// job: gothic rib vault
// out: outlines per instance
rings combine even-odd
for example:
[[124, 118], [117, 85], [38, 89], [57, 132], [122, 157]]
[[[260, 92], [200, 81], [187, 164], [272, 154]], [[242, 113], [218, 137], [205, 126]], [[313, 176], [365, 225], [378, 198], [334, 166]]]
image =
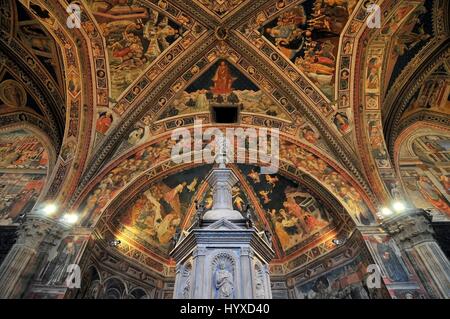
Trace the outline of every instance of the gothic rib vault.
[[[0, 260], [0, 283], [5, 282], [3, 297], [64, 298], [98, 297], [171, 298], [176, 266], [170, 254], [176, 232], [188, 229], [195, 220], [196, 201], [212, 206], [212, 191], [205, 179], [214, 166], [207, 163], [176, 163], [171, 159], [172, 133], [179, 128], [194, 132], [194, 124], [201, 122], [204, 128], [280, 129], [279, 171], [274, 174], [258, 174], [262, 162], [229, 164], [238, 181], [232, 192], [233, 208], [242, 212], [248, 203], [253, 207], [252, 219], [256, 228], [271, 233], [274, 256], [270, 264], [273, 298], [349, 297], [444, 297], [448, 291], [441, 285], [450, 275], [436, 272], [421, 258], [435, 248], [434, 244], [414, 251], [421, 259], [414, 266], [395, 230], [383, 225], [396, 216], [384, 216], [381, 211], [395, 202], [404, 202], [409, 210], [428, 209], [433, 220], [446, 224], [450, 219], [450, 189], [449, 119], [450, 73], [448, 2], [441, 0], [395, 1], [373, 1], [380, 7], [381, 19], [379, 28], [368, 28], [368, 1], [294, 0], [217, 1], [213, 0], [87, 0], [75, 3], [81, 8], [81, 28], [69, 28], [65, 4], [59, 1], [0, 0], [1, 47], [0, 52], [0, 196], [0, 228], [19, 227], [36, 240], [19, 239], [17, 245], [6, 244]], [[54, 245], [40, 261], [27, 256], [29, 283], [7, 275], [14, 262], [11, 252], [21, 255], [23, 247], [36, 251]], [[78, 263], [88, 287], [73, 291], [64, 287], [65, 266], [59, 262]], [[383, 289], [369, 293], [364, 286], [368, 264], [382, 264]], [[220, 122], [220, 109], [232, 105], [232, 121]], [[44, 217], [43, 210], [53, 203], [57, 211]], [[446, 264], [445, 247], [435, 262]], [[433, 280], [425, 285], [420, 279], [425, 272]], [[433, 236], [422, 236], [428, 244]]]

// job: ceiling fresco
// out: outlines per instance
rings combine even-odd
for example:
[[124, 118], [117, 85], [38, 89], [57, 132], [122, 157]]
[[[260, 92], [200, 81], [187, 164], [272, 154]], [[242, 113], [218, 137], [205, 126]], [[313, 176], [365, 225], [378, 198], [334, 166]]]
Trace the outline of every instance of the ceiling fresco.
[[247, 1], [245, 0], [193, 0], [195, 1], [212, 13], [217, 16], [222, 18], [238, 7], [245, 2]]
[[17, 36], [22, 42], [35, 56], [42, 64], [62, 89], [64, 85], [62, 70], [60, 66], [61, 62], [61, 56], [59, 47], [52, 36], [50, 35], [37, 19], [33, 18], [21, 4], [18, 4], [17, 9], [18, 21]]
[[137, 2], [133, 1], [123, 2], [119, 1], [115, 2], [91, 0], [89, 3], [93, 14], [106, 40], [107, 45], [111, 78], [111, 94], [110, 98], [112, 102], [116, 102], [116, 100], [125, 89], [142, 74], [145, 69], [164, 51], [179, 38], [183, 36], [185, 30], [179, 22], [174, 21], [166, 15], [153, 8], [143, 6]]
[[[382, 8], [382, 27], [370, 31], [366, 23], [368, 1], [344, 0], [229, 0], [86, 0], [81, 3], [83, 12], [80, 30], [67, 29], [64, 3], [57, 1], [0, 0], [5, 5], [0, 12], [0, 24], [6, 30], [5, 20], [12, 21], [0, 42], [9, 52], [0, 51], [0, 225], [8, 225], [40, 203], [55, 202], [61, 207], [55, 219], [69, 212], [77, 215], [76, 227], [106, 240], [105, 234], [122, 238], [126, 249], [118, 252], [140, 262], [146, 258], [159, 261], [154, 267], [159, 275], [170, 277], [173, 270], [169, 254], [176, 229], [189, 227], [193, 221], [196, 201], [204, 202], [207, 209], [212, 206], [212, 192], [205, 180], [213, 165], [205, 163], [176, 164], [170, 157], [175, 141], [170, 138], [174, 130], [184, 128], [193, 133], [195, 121], [201, 120], [205, 128], [218, 127], [222, 130], [232, 127], [260, 129], [275, 128], [280, 130], [279, 169], [278, 174], [260, 175], [257, 164], [231, 164], [239, 180], [232, 193], [234, 208], [241, 211], [250, 203], [253, 222], [259, 230], [269, 230], [274, 236], [274, 247], [279, 273], [295, 271], [337, 249], [332, 240], [343, 234], [350, 236], [355, 229], [375, 228], [382, 220], [380, 209], [395, 200], [404, 200], [413, 206], [428, 209], [443, 219], [450, 218], [449, 176], [450, 54], [448, 47], [448, 3], [436, 0], [399, 1], [391, 0], [376, 1]], [[343, 268], [322, 270], [322, 276], [305, 277], [295, 290], [304, 298], [333, 297], [330, 290], [348, 280], [360, 294], [361, 269], [366, 266], [362, 259], [354, 258]], [[393, 282], [404, 280], [401, 266], [394, 259], [386, 271]], [[218, 123], [216, 110], [238, 110], [236, 120]], [[390, 252], [391, 242], [383, 238], [372, 241], [372, 249]], [[408, 130], [418, 123], [423, 126], [413, 132]]]
[[448, 216], [450, 215], [450, 134], [435, 130], [426, 130], [422, 128], [415, 131], [407, 138], [407, 142], [401, 145], [399, 152], [399, 165], [402, 181], [408, 195], [415, 206], [436, 211]]
[[403, 119], [421, 111], [430, 111], [450, 115], [450, 91], [449, 72], [443, 64], [433, 72], [424, 82], [413, 96], [407, 105], [402, 115]]
[[348, 19], [354, 8], [356, 1], [326, 1], [308, 0], [282, 13], [273, 20], [263, 23], [259, 30], [285, 57], [289, 59], [331, 100], [333, 100], [336, 68], [336, 62], [339, 44], [339, 37], [346, 24]]
[[[433, 0], [427, 0], [418, 6], [405, 4], [397, 13], [388, 24], [381, 32], [384, 34], [392, 34], [394, 39], [391, 44], [389, 57], [384, 78], [386, 88], [391, 87], [400, 74], [403, 69], [414, 56], [418, 54], [425, 45], [432, 40], [434, 34], [432, 18]], [[402, 20], [407, 15], [407, 19], [404, 23]]]
[[113, 223], [120, 234], [131, 238], [136, 241], [152, 247], [152, 249], [162, 253], [167, 257], [171, 246], [171, 240], [182, 223], [191, 205], [193, 205], [193, 199], [199, 186], [209, 172], [211, 168], [207, 166], [184, 171], [180, 174], [170, 176], [149, 186], [149, 188], [138, 197], [136, 201], [131, 204], [129, 209], [125, 210]]
[[22, 129], [19, 129], [6, 132], [0, 132], [0, 225], [7, 225], [16, 222], [19, 216], [30, 211], [36, 202], [45, 184], [46, 177], [49, 164], [49, 155], [41, 141], [37, 138], [33, 134]]
[[171, 106], [164, 111], [158, 120], [179, 115], [183, 115], [201, 112], [209, 112], [212, 107], [238, 107], [240, 112], [262, 114], [289, 121], [292, 118], [284, 110], [244, 75], [232, 64], [224, 60], [219, 60], [207, 70], [191, 84], [173, 101]]
[[[233, 188], [233, 208], [243, 212], [248, 204], [252, 206], [251, 212], [254, 224], [259, 230], [269, 229], [276, 237], [283, 255], [289, 255], [335, 229], [337, 221], [332, 215], [336, 214], [307, 188], [279, 174], [267, 175], [259, 175], [257, 167], [246, 165], [240, 165], [232, 167], [240, 180]], [[179, 227], [189, 228], [193, 221], [194, 199], [204, 204], [206, 209], [210, 209], [212, 205], [212, 191], [205, 181], [205, 177], [211, 170], [211, 165], [186, 170], [150, 184], [133, 199], [126, 209], [120, 209], [121, 213], [114, 217], [111, 224], [117, 236], [126, 240], [131, 240], [155, 252], [167, 257], [171, 246], [171, 240]]]

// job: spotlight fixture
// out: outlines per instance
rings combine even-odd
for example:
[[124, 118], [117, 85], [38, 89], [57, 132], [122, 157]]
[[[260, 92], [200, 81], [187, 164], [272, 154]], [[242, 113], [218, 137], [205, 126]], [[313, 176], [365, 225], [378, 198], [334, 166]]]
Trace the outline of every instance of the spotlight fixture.
[[406, 207], [404, 203], [399, 201], [393, 203], [393, 208], [396, 212], [400, 213], [404, 211], [405, 211]]
[[336, 238], [332, 240], [332, 243], [336, 245], [336, 246], [340, 246], [344, 244], [345, 244], [346, 240], [345, 238]]
[[43, 212], [47, 215], [51, 215], [55, 213], [57, 210], [57, 206], [54, 204], [50, 203], [48, 204], [43, 208]]
[[115, 240], [111, 240], [110, 243], [109, 243], [111, 247], [118, 247], [121, 243], [121, 241], [117, 239], [113, 239]]
[[69, 213], [71, 214], [65, 214], [62, 219], [65, 222], [69, 224], [75, 224], [78, 220], [78, 215], [74, 213]]
[[384, 216], [389, 216], [393, 214], [392, 210], [386, 207], [383, 207], [381, 210], [381, 214]]

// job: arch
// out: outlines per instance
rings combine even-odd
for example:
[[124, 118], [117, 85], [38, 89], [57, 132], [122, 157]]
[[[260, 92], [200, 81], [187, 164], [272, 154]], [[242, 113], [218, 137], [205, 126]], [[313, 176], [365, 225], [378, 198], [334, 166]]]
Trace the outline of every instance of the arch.
[[95, 265], [90, 265], [84, 273], [82, 282], [84, 287], [82, 292], [80, 292], [81, 298], [88, 299], [99, 299], [102, 288], [101, 285], [102, 279], [100, 273]]
[[[159, 147], [157, 141], [152, 141], [123, 156], [114, 163], [110, 165], [92, 181], [90, 187], [85, 190], [84, 194], [77, 202], [75, 206], [82, 210], [81, 215], [85, 218], [91, 214], [95, 209], [96, 212], [91, 224], [95, 224], [100, 215], [99, 212], [105, 208], [108, 203], [111, 203], [113, 198], [130, 185], [134, 183], [138, 183], [139, 179], [144, 179], [148, 180], [147, 175], [158, 166], [159, 175], [165, 170], [177, 167], [169, 158], [170, 154], [166, 151], [160, 158]], [[293, 174], [306, 174], [314, 179], [338, 199], [341, 203], [350, 213], [357, 223], [362, 223], [354, 216], [363, 209], [363, 214], [370, 214], [365, 217], [375, 221], [369, 212], [374, 206], [364, 193], [358, 183], [338, 164], [322, 155], [319, 151], [313, 149], [297, 141], [292, 140], [287, 137], [281, 136], [281, 141], [280, 145], [288, 145], [290, 150], [281, 148], [280, 157], [281, 163], [287, 167], [295, 166]], [[108, 183], [112, 185], [109, 179], [113, 178], [116, 172], [120, 171], [124, 172], [123, 165], [128, 165], [127, 159], [131, 159], [137, 155], [141, 155], [145, 152], [157, 152], [158, 156], [152, 161], [145, 160], [146, 164], [142, 161], [138, 160], [139, 165], [143, 165], [144, 169], [141, 171], [138, 170], [130, 171], [125, 175], [120, 173], [121, 178], [116, 175], [117, 182], [120, 187], [115, 189], [111, 188], [105, 193], [101, 191]], [[348, 192], [353, 189], [352, 194], [361, 196], [357, 201], [361, 207], [351, 205], [355, 205]], [[100, 208], [97, 199], [101, 193], [107, 196]], [[325, 168], [331, 170], [331, 175], [322, 173]], [[158, 140], [168, 142], [168, 136], [166, 137], [159, 137]], [[122, 182], [125, 177], [129, 182], [127, 185]], [[335, 182], [331, 180], [337, 178]], [[300, 151], [299, 155], [295, 154]]]
[[128, 295], [128, 299], [150, 299], [150, 298], [149, 294], [145, 291], [145, 289], [140, 287], [136, 287], [135, 289], [134, 287]]
[[450, 131], [447, 127], [423, 122], [417, 122], [406, 129], [400, 134], [395, 142], [394, 155], [397, 170], [404, 188], [410, 200], [410, 205], [420, 208], [431, 210], [439, 218], [450, 219], [450, 156], [448, 153], [450, 142]]
[[25, 123], [11, 124], [0, 128], [1, 157], [0, 164], [0, 170], [2, 175], [7, 175], [8, 177], [2, 176], [1, 191], [2, 216], [1, 221], [2, 224], [8, 224], [17, 222], [21, 215], [29, 213], [43, 197], [49, 185], [49, 180], [51, 176], [56, 158], [55, 150], [47, 134], [35, 126]]
[[[428, 10], [434, 32], [434, 37], [426, 36], [419, 38], [416, 43], [425, 43], [418, 50], [407, 68], [400, 68], [401, 72], [388, 91], [384, 89], [384, 79], [381, 74], [386, 73], [392, 59], [390, 53], [395, 45], [392, 41], [397, 33], [410, 33], [411, 23], [417, 23], [417, 16], [423, 14], [423, 8], [421, 3], [413, 4], [406, 2], [400, 2], [384, 1], [381, 5], [381, 12], [386, 12], [386, 16], [380, 29], [371, 29], [363, 25], [355, 43], [357, 56], [361, 57], [358, 61], [373, 61], [372, 65], [368, 63], [357, 63], [355, 68], [352, 72], [354, 90], [353, 95], [354, 106], [353, 110], [356, 129], [355, 133], [356, 139], [361, 156], [361, 163], [375, 192], [380, 199], [380, 205], [388, 205], [393, 199], [391, 185], [395, 185], [399, 178], [396, 174], [395, 165], [392, 160], [392, 150], [387, 148], [386, 132], [392, 135], [392, 132], [398, 129], [398, 122], [393, 123], [391, 114], [385, 113], [399, 110], [397, 117], [403, 112], [406, 100], [402, 100], [404, 96], [414, 94], [409, 87], [417, 85], [417, 79], [422, 78], [432, 64], [447, 55], [448, 30], [443, 26], [449, 18], [443, 19], [437, 18], [439, 10], [444, 10], [449, 7], [447, 3], [436, 1]], [[379, 82], [379, 86], [368, 87], [369, 72], [373, 72], [371, 77]], [[403, 26], [409, 28], [407, 31], [402, 31]], [[360, 87], [364, 90], [355, 89]]]
[[127, 290], [127, 286], [125, 282], [119, 277], [115, 276], [112, 276], [105, 280], [103, 284], [103, 289], [102, 298], [105, 299], [124, 299], [124, 297], [128, 294]]

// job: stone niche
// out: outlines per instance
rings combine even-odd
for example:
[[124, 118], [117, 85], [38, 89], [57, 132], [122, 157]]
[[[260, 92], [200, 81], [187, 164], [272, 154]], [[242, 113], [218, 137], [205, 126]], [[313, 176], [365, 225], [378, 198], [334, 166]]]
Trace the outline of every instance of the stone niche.
[[174, 293], [175, 299], [272, 299], [268, 263], [273, 256], [273, 252], [266, 240], [259, 235], [255, 228], [242, 228], [226, 219], [222, 219], [210, 225], [206, 228], [194, 229], [177, 245], [172, 254], [177, 261], [176, 282]]

